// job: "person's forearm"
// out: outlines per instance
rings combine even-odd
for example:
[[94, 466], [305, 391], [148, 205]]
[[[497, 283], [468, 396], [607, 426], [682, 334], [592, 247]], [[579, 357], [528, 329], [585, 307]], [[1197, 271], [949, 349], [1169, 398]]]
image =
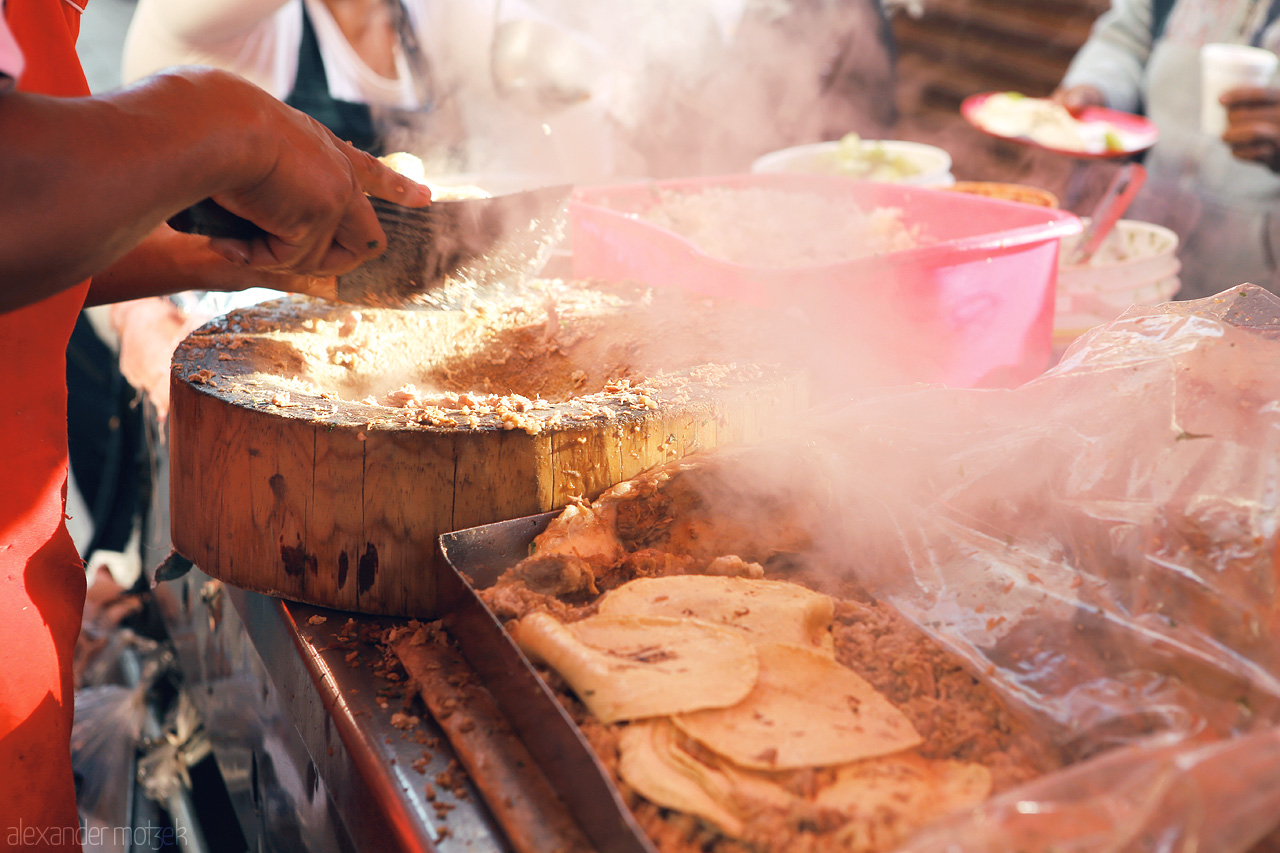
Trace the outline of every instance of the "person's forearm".
[[1061, 84], [1064, 89], [1082, 85], [1092, 86], [1103, 94], [1107, 107], [1134, 112], [1142, 106], [1142, 82], [1144, 69], [1152, 48], [1151, 23], [1152, 10], [1150, 0], [1115, 0], [1111, 9], [1097, 21], [1088, 40], [1074, 58]]
[[135, 248], [106, 269], [93, 276], [85, 305], [100, 305], [174, 293], [189, 290], [205, 290], [203, 271], [215, 262], [225, 265], [231, 264], [211, 251], [205, 238], [176, 233], [162, 226]]
[[207, 238], [176, 232], [166, 226], [160, 226], [139, 245], [108, 268], [92, 277], [86, 305], [102, 305], [190, 291], [239, 291], [251, 288], [264, 288], [333, 299], [335, 283], [331, 277], [313, 277], [271, 272], [233, 263], [210, 249]]
[[233, 263], [210, 249], [207, 238], [176, 232], [166, 226], [160, 226], [140, 244], [109, 267], [92, 277], [86, 305], [101, 305], [189, 291], [239, 291], [251, 288], [263, 288], [334, 299], [333, 277], [314, 277], [272, 272]]
[[0, 311], [41, 299], [70, 286], [115, 262], [172, 214], [227, 187], [252, 183], [256, 171], [268, 172], [273, 151], [254, 151], [255, 144], [269, 144], [258, 138], [252, 103], [237, 98], [238, 107], [215, 103], [219, 85], [195, 85], [181, 75], [165, 75], [107, 97], [61, 100], [15, 92], [0, 97], [0, 139], [5, 140], [0, 165], [0, 186], [6, 187], [6, 204], [0, 207]]
[[209, 249], [207, 238], [176, 232], [162, 225], [134, 249], [106, 269], [92, 277], [86, 305], [97, 305], [171, 294], [189, 290], [212, 291], [230, 291], [256, 287], [283, 288], [289, 277], [246, 268], [232, 263]]

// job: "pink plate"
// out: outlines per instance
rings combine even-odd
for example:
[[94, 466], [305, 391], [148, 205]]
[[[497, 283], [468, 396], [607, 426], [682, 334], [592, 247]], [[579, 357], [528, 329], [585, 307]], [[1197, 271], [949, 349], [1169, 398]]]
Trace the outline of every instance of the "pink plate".
[[963, 101], [960, 108], [961, 114], [970, 124], [987, 135], [1016, 142], [1067, 156], [1085, 159], [1110, 159], [1130, 156], [1145, 150], [1154, 145], [1160, 135], [1157, 126], [1146, 117], [1101, 107], [1087, 107], [1078, 118], [1082, 124], [1107, 123], [1114, 127], [1121, 135], [1122, 147], [1099, 151], [1086, 151], [1055, 147], [1043, 144], [1024, 136], [1008, 136], [991, 131], [975, 120], [976, 111], [993, 95], [1005, 93], [989, 92], [970, 96]]

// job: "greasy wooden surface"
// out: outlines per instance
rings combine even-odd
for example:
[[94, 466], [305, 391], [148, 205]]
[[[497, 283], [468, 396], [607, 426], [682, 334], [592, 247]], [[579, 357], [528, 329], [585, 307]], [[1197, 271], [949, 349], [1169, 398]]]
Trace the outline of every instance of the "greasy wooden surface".
[[410, 411], [383, 409], [386, 419], [373, 418], [370, 407], [314, 400], [282, 406], [271, 404], [269, 392], [239, 385], [250, 374], [234, 372], [234, 359], [250, 347], [231, 347], [232, 334], [189, 339], [176, 354], [171, 386], [170, 436], [172, 539], [175, 548], [212, 576], [242, 588], [344, 610], [425, 618], [436, 615], [437, 538], [443, 533], [556, 509], [578, 497], [589, 498], [655, 464], [723, 443], [749, 441], [783, 430], [803, 404], [806, 390], [795, 375], [701, 389], [688, 403], [663, 402], [656, 410], [617, 408], [616, 416], [564, 422], [537, 434], [498, 428], [434, 428], [413, 423]]

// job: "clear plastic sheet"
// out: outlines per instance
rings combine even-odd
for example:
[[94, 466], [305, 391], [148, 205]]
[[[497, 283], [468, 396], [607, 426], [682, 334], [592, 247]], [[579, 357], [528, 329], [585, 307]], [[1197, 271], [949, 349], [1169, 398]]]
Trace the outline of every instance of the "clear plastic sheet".
[[145, 688], [110, 684], [91, 687], [77, 691], [72, 740], [73, 766], [80, 779], [77, 800], [84, 829], [84, 849], [96, 853], [104, 853], [129, 850], [130, 834], [121, 828], [130, 826], [135, 759], [146, 714]]
[[96, 650], [82, 671], [82, 687], [76, 691], [71, 744], [73, 770], [77, 777], [77, 804], [84, 827], [83, 837], [85, 853], [112, 853], [131, 849], [134, 781], [148, 713], [148, 693], [158, 679], [167, 673], [171, 655], [153, 640], [138, 635], [128, 629], [116, 629]]
[[1280, 823], [1280, 548], [1280, 298], [1244, 284], [1203, 301], [1134, 308], [1075, 342], [1055, 369], [1018, 389], [993, 391], [916, 388], [860, 400], [823, 418], [804, 449], [825, 473], [822, 499], [839, 521], [820, 530], [835, 564], [851, 566], [866, 587], [971, 663], [973, 669], [1063, 749], [1068, 766], [914, 837], [909, 851], [1241, 851], [1251, 849]]
[[184, 789], [190, 790], [192, 786], [188, 768], [194, 766], [210, 753], [211, 745], [207, 733], [203, 730], [198, 712], [186, 692], [182, 692], [167, 722], [163, 736], [138, 763], [138, 779], [145, 794], [159, 803], [167, 804]]

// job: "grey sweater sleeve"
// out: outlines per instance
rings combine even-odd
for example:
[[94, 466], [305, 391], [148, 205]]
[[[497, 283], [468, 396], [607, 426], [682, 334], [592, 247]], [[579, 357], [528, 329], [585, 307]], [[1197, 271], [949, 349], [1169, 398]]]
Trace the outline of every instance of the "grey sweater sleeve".
[[1102, 92], [1109, 107], [1133, 113], [1141, 107], [1143, 72], [1152, 48], [1151, 24], [1152, 14], [1151, 0], [1112, 0], [1111, 9], [1098, 18], [1088, 39], [1074, 58], [1061, 84], [1063, 88], [1084, 84], [1092, 85]]

